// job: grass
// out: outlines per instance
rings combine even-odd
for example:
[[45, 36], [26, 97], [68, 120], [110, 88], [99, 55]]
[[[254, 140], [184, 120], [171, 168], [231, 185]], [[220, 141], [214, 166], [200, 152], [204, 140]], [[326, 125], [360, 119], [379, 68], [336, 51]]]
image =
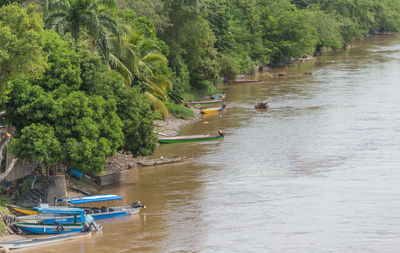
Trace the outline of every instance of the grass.
[[191, 118], [195, 116], [193, 111], [190, 109], [186, 107], [180, 105], [174, 104], [168, 104], [167, 106], [169, 113], [170, 113], [176, 117], [176, 118], [185, 119]]
[[[5, 207], [6, 204], [10, 204], [11, 202], [11, 200], [6, 196], [2, 194], [0, 194], [0, 212], [8, 215], [12, 215], [8, 209], [9, 208]], [[6, 231], [6, 226], [3, 220], [3, 219], [0, 218], [0, 233], [4, 233], [2, 232]]]

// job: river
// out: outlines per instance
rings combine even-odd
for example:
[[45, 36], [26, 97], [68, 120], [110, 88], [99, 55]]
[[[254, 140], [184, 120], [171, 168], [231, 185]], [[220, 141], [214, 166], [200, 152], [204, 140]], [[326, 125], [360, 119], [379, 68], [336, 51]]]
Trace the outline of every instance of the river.
[[[148, 206], [141, 214], [102, 222], [103, 232], [93, 234], [92, 239], [77, 240], [31, 250], [25, 252], [251, 252], [399, 252], [400, 245], [400, 36], [377, 36], [355, 43], [347, 52], [329, 54], [307, 63], [289, 65], [284, 68], [271, 70], [274, 74], [284, 72], [288, 75], [280, 77], [255, 76], [264, 79], [263, 83], [226, 85], [222, 88], [227, 94], [227, 111], [213, 116], [206, 117], [199, 123], [186, 127], [181, 134], [216, 133], [219, 128], [227, 132], [223, 141], [165, 145], [159, 146], [154, 157], [183, 156], [192, 158], [189, 162], [178, 165], [144, 168], [133, 171], [131, 182], [103, 189], [103, 193], [115, 193], [125, 197], [125, 205], [139, 199]], [[254, 110], [254, 104], [267, 100], [271, 108], [267, 111]], [[312, 76], [303, 74], [312, 71]]]

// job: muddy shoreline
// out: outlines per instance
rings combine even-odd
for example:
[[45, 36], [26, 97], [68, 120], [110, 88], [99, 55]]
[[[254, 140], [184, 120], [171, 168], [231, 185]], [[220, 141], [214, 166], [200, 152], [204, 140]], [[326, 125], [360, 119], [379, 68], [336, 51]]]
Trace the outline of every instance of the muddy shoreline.
[[[201, 118], [201, 114], [199, 109], [193, 109], [195, 116], [189, 119], [179, 119], [170, 114], [167, 120], [154, 120], [155, 132], [158, 137], [174, 136], [178, 135], [183, 128], [191, 124], [198, 122]], [[113, 156], [108, 158], [102, 175], [106, 175], [120, 171], [130, 170], [135, 168], [138, 166], [137, 162], [142, 161], [148, 159], [147, 157], [133, 157], [128, 153], [119, 152]]]

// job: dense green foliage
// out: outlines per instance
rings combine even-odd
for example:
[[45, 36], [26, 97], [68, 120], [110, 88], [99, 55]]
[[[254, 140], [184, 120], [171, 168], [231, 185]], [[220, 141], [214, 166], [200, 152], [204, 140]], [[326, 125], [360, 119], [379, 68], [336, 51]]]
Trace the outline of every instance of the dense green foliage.
[[[152, 131], [152, 115], [148, 105], [140, 95], [132, 88], [123, 86], [121, 77], [104, 66], [100, 59], [94, 56], [80, 45], [75, 43], [70, 39], [62, 40], [55, 32], [48, 31], [44, 33], [45, 43], [43, 51], [48, 55], [47, 68], [42, 77], [37, 79], [25, 78], [14, 79], [11, 83], [12, 89], [9, 102], [6, 103], [6, 120], [17, 128], [17, 136], [12, 139], [10, 150], [19, 157], [27, 159], [31, 161], [36, 160], [45, 166], [63, 163], [86, 172], [100, 172], [104, 166], [107, 158], [112, 155], [119, 149], [130, 151], [135, 155], [145, 155], [151, 153], [154, 149], [155, 140]], [[136, 100], [125, 102], [125, 97]], [[131, 147], [134, 142], [136, 147]]]
[[187, 119], [195, 116], [193, 110], [190, 109], [184, 106], [175, 104], [168, 104], [167, 106], [170, 113], [174, 115], [177, 118], [183, 119]]
[[44, 70], [46, 64], [45, 57], [42, 53], [43, 43], [43, 38], [42, 34], [43, 28], [43, 23], [40, 15], [36, 13], [36, 8], [32, 6], [25, 8], [21, 8], [14, 4], [3, 6], [0, 10], [0, 111], [3, 104], [6, 100], [9, 92], [9, 86], [8, 81], [19, 77], [29, 77], [34, 78], [39, 77]]
[[[192, 116], [188, 110], [178, 105], [188, 98], [212, 93], [221, 79], [232, 81], [239, 74], [254, 71], [258, 66], [279, 64], [289, 59], [320, 53], [325, 49], [344, 50], [353, 41], [375, 32], [398, 32], [400, 28], [400, 0], [290, 0], [72, 0], [48, 0], [44, 6], [39, 6], [45, 11], [41, 16], [33, 6], [21, 7], [12, 0], [0, 0], [0, 111], [5, 110], [5, 119], [17, 129], [11, 144], [11, 150], [19, 157], [38, 161], [45, 166], [61, 163], [90, 172], [100, 172], [109, 156], [120, 150], [128, 152], [135, 156], [151, 154], [154, 150], [156, 139], [153, 133], [153, 119], [161, 115], [166, 118], [169, 111], [179, 117]], [[43, 30], [43, 17], [46, 28], [57, 31]]]
[[108, 62], [109, 51], [109, 47], [107, 39], [107, 32], [111, 32], [115, 34], [118, 32], [118, 26], [111, 13], [112, 9], [116, 7], [116, 2], [113, 0], [50, 0], [47, 2], [45, 19], [47, 28], [53, 28], [60, 33], [70, 32], [73, 38], [77, 41], [83, 35], [91, 41], [91, 43], [95, 45], [100, 55], [102, 55], [105, 61]]

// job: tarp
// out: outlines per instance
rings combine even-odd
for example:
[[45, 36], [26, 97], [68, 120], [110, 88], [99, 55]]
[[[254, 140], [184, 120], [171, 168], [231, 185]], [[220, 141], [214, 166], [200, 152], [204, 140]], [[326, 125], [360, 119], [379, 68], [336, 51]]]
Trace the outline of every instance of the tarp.
[[97, 195], [87, 196], [72, 198], [62, 198], [57, 200], [60, 201], [66, 201], [72, 204], [78, 204], [87, 203], [98, 202], [114, 200], [121, 200], [123, 199], [121, 196], [112, 194], [106, 194], [104, 195]]
[[67, 214], [83, 214], [84, 212], [84, 210], [79, 208], [59, 207], [43, 208], [37, 207], [33, 207], [33, 209], [40, 212], [41, 213], [50, 213]]

